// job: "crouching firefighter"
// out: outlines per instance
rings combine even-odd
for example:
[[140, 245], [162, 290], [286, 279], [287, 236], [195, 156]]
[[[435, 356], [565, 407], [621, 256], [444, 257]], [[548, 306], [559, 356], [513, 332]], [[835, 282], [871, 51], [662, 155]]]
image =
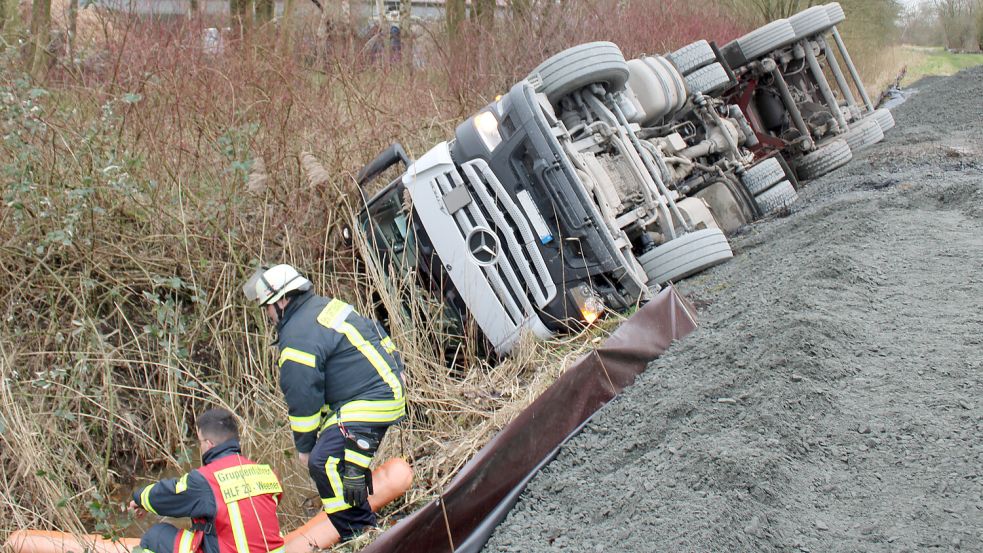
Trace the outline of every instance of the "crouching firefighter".
[[276, 514], [277, 505], [282, 492], [280, 481], [267, 465], [256, 464], [241, 455], [238, 427], [233, 414], [223, 409], [211, 409], [201, 414], [195, 422], [204, 465], [179, 478], [162, 480], [134, 492], [129, 508], [141, 517], [147, 511], [167, 517], [191, 517], [191, 530], [185, 530], [160, 522], [148, 529], [141, 539], [140, 548], [153, 553], [283, 553], [284, 547]]
[[366, 498], [372, 493], [370, 464], [388, 428], [405, 417], [403, 365], [392, 341], [379, 323], [355, 313], [352, 306], [338, 299], [314, 294], [311, 282], [290, 265], [281, 264], [270, 268], [263, 267], [257, 270], [243, 287], [246, 299], [263, 309], [277, 328], [278, 335], [280, 384], [288, 409], [288, 417], [299, 459], [306, 465], [319, 493], [324, 510], [344, 541], [377, 524]]

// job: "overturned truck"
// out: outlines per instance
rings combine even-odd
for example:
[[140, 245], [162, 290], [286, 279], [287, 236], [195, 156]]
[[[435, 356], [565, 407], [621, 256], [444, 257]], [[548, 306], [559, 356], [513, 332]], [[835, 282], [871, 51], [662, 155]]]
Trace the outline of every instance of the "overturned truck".
[[[607, 309], [622, 311], [648, 299], [662, 284], [702, 271], [733, 257], [726, 235], [757, 218], [783, 209], [797, 198], [798, 179], [823, 137], [847, 134], [848, 126], [835, 124], [847, 113], [853, 121], [865, 118], [852, 100], [844, 104], [824, 95], [829, 117], [789, 132], [811, 99], [786, 95], [779, 129], [759, 107], [777, 84], [763, 84], [760, 71], [795, 82], [797, 51], [781, 58], [786, 74], [753, 57], [740, 39], [722, 49], [702, 40], [666, 56], [651, 55], [627, 61], [618, 47], [608, 42], [587, 43], [565, 50], [546, 60], [508, 92], [456, 127], [455, 136], [412, 161], [397, 143], [381, 154], [357, 176], [363, 189], [394, 165], [403, 164], [403, 172], [368, 200], [357, 222], [374, 260], [386, 274], [412, 275], [419, 287], [443, 301], [445, 314], [463, 334], [465, 324], [472, 321], [495, 353], [508, 354], [525, 331], [542, 338], [592, 322]], [[757, 45], [761, 57], [797, 42], [793, 37]], [[807, 45], [830, 27], [814, 27], [796, 43]], [[802, 87], [812, 92], [818, 74]]]
[[[732, 257], [727, 238], [702, 198], [684, 198], [669, 185], [693, 174], [707, 172], [706, 185], [718, 184], [741, 201], [720, 210], [756, 213], [729, 170], [712, 169], [717, 161], [741, 164], [748, 154], [738, 151], [745, 138], [738, 121], [730, 121], [716, 134], [697, 129], [695, 123], [677, 128], [646, 134], [637, 122], [643, 119], [663, 121], [692, 102], [681, 76], [664, 60], [630, 66], [613, 43], [592, 43], [560, 53], [535, 71], [533, 80], [520, 81], [509, 92], [457, 127], [453, 140], [439, 144], [415, 161], [408, 160], [399, 147], [390, 148], [363, 170], [358, 182], [364, 186], [392, 164], [407, 163], [405, 172], [368, 201], [359, 221], [379, 262], [400, 271], [416, 271], [424, 287], [440, 295], [458, 317], [473, 319], [496, 352], [507, 353], [525, 329], [543, 337], [592, 321], [605, 309], [625, 310], [643, 300], [661, 283], [680, 278]], [[627, 96], [631, 74], [673, 83], [672, 94], [652, 93], [641, 102]], [[710, 101], [689, 110], [726, 119], [730, 114], [718, 114]], [[585, 61], [598, 55], [606, 60], [600, 64]], [[647, 118], [641, 105], [654, 114]]]

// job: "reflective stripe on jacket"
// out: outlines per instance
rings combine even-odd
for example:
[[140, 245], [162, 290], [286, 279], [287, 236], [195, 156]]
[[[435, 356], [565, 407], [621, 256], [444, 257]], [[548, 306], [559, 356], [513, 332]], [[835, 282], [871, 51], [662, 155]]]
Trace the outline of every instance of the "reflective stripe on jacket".
[[390, 425], [405, 417], [405, 399], [402, 377], [403, 363], [393, 343], [380, 324], [355, 312], [352, 306], [340, 300], [321, 296], [308, 292], [292, 299], [285, 311], [278, 327], [280, 352], [278, 363], [280, 370], [280, 386], [288, 406], [288, 414], [298, 452], [307, 453], [313, 448], [319, 429], [338, 422], [356, 422], [373, 425]]
[[[243, 488], [242, 493], [246, 494], [241, 501], [254, 515], [242, 515], [244, 533], [249, 545], [249, 550], [237, 549], [234, 535], [223, 535], [217, 531], [221, 528], [229, 529], [235, 526], [230, 519], [231, 512], [226, 503], [220, 487], [217, 492], [213, 484], [215, 472], [224, 468], [243, 466], [260, 467], [240, 455], [240, 446], [238, 440], [230, 440], [214, 446], [202, 456], [205, 465], [178, 478], [165, 479], [133, 492], [133, 500], [144, 509], [159, 515], [178, 518], [187, 517], [192, 518], [196, 526], [207, 526], [210, 522], [216, 530], [204, 534], [187, 532], [179, 533], [174, 551], [178, 553], [192, 553], [196, 551], [207, 553], [265, 553], [281, 548], [283, 544], [275, 511], [280, 492], [278, 480], [276, 484], [277, 490], [257, 488], [265, 493], [261, 496], [254, 496], [247, 493], [254, 488]], [[250, 479], [245, 485], [271, 485], [271, 477]], [[262, 534], [256, 534], [257, 520], [262, 520]], [[228, 482], [233, 482], [232, 474], [222, 477]], [[262, 475], [267, 474], [261, 469], [251, 469]], [[263, 547], [254, 547], [253, 542], [259, 543]], [[268, 544], [270, 549], [261, 549]]]
[[257, 464], [239, 455], [229, 455], [198, 469], [209, 484], [216, 502], [216, 514], [213, 520], [214, 530], [221, 553], [282, 553], [284, 545], [275, 511], [283, 489], [269, 466]]

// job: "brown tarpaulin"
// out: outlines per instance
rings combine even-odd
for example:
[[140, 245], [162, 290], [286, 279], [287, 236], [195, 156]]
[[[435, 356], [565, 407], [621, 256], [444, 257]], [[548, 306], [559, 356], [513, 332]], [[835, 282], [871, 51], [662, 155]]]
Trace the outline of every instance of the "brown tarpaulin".
[[671, 287], [667, 287], [626, 321], [597, 349], [581, 358], [548, 389], [497, 435], [464, 467], [439, 498], [396, 524], [362, 552], [369, 553], [477, 551], [485, 542], [490, 532], [511, 506], [532, 475], [555, 455], [561, 445], [570, 437], [600, 408], [633, 382], [650, 361], [662, 354], [673, 340], [681, 339], [696, 328], [695, 309]]

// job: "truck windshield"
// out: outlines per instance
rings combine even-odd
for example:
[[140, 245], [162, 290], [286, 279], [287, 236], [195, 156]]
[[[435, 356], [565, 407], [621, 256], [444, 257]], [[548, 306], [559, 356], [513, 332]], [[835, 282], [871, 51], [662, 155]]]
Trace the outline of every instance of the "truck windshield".
[[390, 185], [380, 195], [376, 196], [358, 218], [364, 234], [368, 239], [373, 253], [378, 256], [383, 267], [391, 266], [397, 271], [404, 274], [415, 268], [417, 262], [415, 245], [409, 213], [409, 206], [403, 203], [403, 187]]

